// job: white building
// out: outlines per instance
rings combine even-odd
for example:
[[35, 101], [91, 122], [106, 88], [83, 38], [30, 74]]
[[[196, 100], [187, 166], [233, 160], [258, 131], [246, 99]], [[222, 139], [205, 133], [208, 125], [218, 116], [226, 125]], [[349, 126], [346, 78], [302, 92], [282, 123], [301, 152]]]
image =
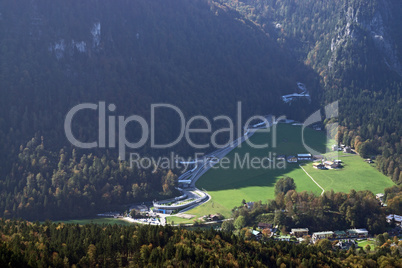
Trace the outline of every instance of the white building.
[[402, 221], [402, 216], [394, 214], [389, 214], [391, 215], [386, 216], [386, 219], [388, 223], [391, 223], [393, 220], [397, 225], [401, 225]]
[[312, 155], [310, 154], [297, 154], [298, 161], [304, 161], [308, 160], [306, 161], [312, 160]]
[[333, 238], [334, 234], [334, 232], [332, 231], [326, 231], [322, 232], [316, 232], [312, 234], [312, 238], [314, 242], [315, 241], [321, 239], [329, 239]]

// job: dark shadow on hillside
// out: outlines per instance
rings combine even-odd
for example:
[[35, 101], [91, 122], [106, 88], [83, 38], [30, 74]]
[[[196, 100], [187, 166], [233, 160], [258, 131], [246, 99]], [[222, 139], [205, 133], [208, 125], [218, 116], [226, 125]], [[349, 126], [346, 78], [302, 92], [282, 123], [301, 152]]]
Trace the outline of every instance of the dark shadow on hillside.
[[[244, 142], [241, 147], [234, 150], [226, 156], [227, 160], [230, 164], [224, 166], [221, 159], [221, 166], [211, 169], [197, 181], [197, 187], [215, 191], [230, 189], [238, 189], [246, 187], [254, 186], [273, 187], [278, 179], [284, 176], [288, 173], [299, 168], [299, 163], [304, 163], [307, 161], [303, 161], [296, 163], [289, 163], [283, 160], [278, 160], [277, 157], [281, 155], [290, 156], [299, 154], [308, 153], [301, 143], [299, 137], [301, 128], [289, 125], [281, 124], [278, 128], [277, 148], [255, 149]], [[308, 129], [306, 130], [314, 140], [314, 144], [308, 144], [317, 150], [321, 149], [324, 154], [326, 138], [324, 132], [314, 132], [316, 130]], [[250, 141], [258, 145], [267, 140], [271, 140], [272, 136], [268, 133], [257, 133], [251, 137]], [[254, 159], [256, 164], [252, 165]], [[258, 160], [261, 160], [261, 164], [259, 164]]]

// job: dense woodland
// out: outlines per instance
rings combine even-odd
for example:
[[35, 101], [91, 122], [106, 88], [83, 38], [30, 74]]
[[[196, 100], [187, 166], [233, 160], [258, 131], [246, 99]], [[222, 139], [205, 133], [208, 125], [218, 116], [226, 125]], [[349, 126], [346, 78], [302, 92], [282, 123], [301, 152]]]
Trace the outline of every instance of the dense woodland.
[[223, 5], [233, 8], [258, 25], [267, 35], [277, 38], [277, 42], [289, 51], [297, 58], [316, 71], [320, 76], [323, 91], [321, 97], [322, 104], [339, 100], [340, 110], [339, 122], [341, 127], [338, 142], [353, 146], [364, 157], [377, 157], [377, 168], [398, 184], [402, 182], [402, 105], [401, 101], [402, 77], [401, 61], [402, 57], [402, 34], [400, 30], [402, 6], [398, 0], [371, 1], [363, 0], [322, 1], [306, 0], [257, 0], [253, 1], [245, 0], [218, 0]]
[[192, 231], [170, 227], [140, 226], [96, 225], [92, 224], [83, 226], [68, 224], [57, 224], [49, 222], [42, 224], [11, 220], [0, 220], [0, 266], [5, 267], [67, 267], [75, 264], [81, 267], [93, 267], [97, 265], [105, 267], [199, 267], [217, 266], [222, 267], [338, 267], [348, 266], [371, 267], [402, 267], [402, 263], [399, 252], [400, 246], [392, 246], [385, 244], [374, 253], [367, 252], [363, 249], [351, 249], [347, 251], [333, 251], [330, 244], [320, 243], [316, 246], [278, 242], [264, 238], [257, 242], [252, 236], [236, 236], [229, 232], [219, 232], [211, 229], [206, 231]]
[[258, 201], [251, 210], [244, 206], [237, 207], [233, 211], [233, 217], [235, 221], [242, 217], [244, 221], [243, 227], [256, 225], [260, 222], [272, 223], [286, 229], [297, 227], [303, 228], [308, 227], [311, 231], [344, 230], [354, 228], [367, 228], [373, 234], [385, 232], [387, 225], [385, 218], [386, 212], [372, 193], [368, 191], [361, 191], [357, 192], [353, 190], [349, 193], [343, 193], [325, 192], [323, 196], [316, 196], [310, 193], [304, 192], [299, 193], [293, 190], [291, 190], [285, 193], [281, 192], [277, 194], [275, 200], [270, 200], [266, 205]]
[[92, 216], [96, 213], [104, 212], [108, 209], [126, 210], [121, 206], [136, 202], [143, 202], [144, 200], [163, 199], [178, 193], [174, 188], [177, 177], [170, 171], [154, 168], [139, 170], [135, 165], [131, 168], [127, 162], [115, 161], [105, 155], [101, 158], [91, 154], [78, 157], [75, 148], [71, 151], [61, 150], [58, 154], [45, 149], [45, 141], [33, 138], [25, 147], [21, 146], [17, 162], [13, 167], [10, 175], [0, 184], [2, 189], [0, 207], [4, 212], [4, 217], [21, 217], [25, 219], [46, 219], [51, 218], [66, 219], [79, 216], [84, 217]]
[[[120, 204], [148, 196], [148, 201], [164, 188], [164, 171], [156, 174], [126, 170], [126, 174], [115, 174], [124, 163], [119, 163], [116, 149], [80, 150], [71, 146], [65, 136], [63, 125], [66, 114], [75, 105], [80, 103], [105, 101], [116, 105], [116, 111], [107, 114], [113, 116], [141, 115], [150, 123], [150, 105], [154, 103], [170, 103], [181, 109], [187, 118], [193, 115], [204, 115], [211, 119], [219, 114], [227, 115], [235, 120], [237, 101], [242, 101], [242, 115], [244, 120], [253, 115], [274, 113], [279, 115], [287, 113], [293, 118], [301, 119], [318, 107], [320, 87], [318, 75], [288, 54], [274, 39], [267, 36], [255, 25], [233, 10], [203, 1], [121, 1], [112, 4], [107, 0], [72, 2], [43, 0], [24, 1], [0, 1], [0, 157], [1, 199], [0, 216], [36, 216], [40, 218], [65, 215], [85, 216], [89, 211], [104, 209], [107, 203]], [[175, 111], [160, 110], [156, 116], [156, 141], [160, 143], [174, 140], [179, 133], [180, 122]], [[73, 133], [80, 141], [95, 141], [98, 136], [98, 112], [84, 111], [74, 118]], [[280, 101], [280, 95], [296, 91], [296, 81], [305, 81], [313, 97], [313, 106], [294, 102], [292, 111]], [[185, 141], [168, 151], [150, 149], [149, 144], [135, 151], [144, 156], [165, 156], [172, 151], [182, 156], [192, 156], [195, 152]], [[101, 160], [101, 168], [97, 167], [92, 175], [85, 175], [85, 163], [80, 167], [81, 159], [88, 159], [88, 168]], [[139, 130], [134, 123], [127, 128], [127, 138], [134, 142], [138, 137]], [[138, 183], [141, 195], [130, 196], [132, 185]], [[210, 134], [194, 137], [200, 144], [210, 140]], [[62, 204], [79, 209], [65, 213], [58, 209]], [[40, 161], [48, 158], [45, 170]], [[217, 136], [223, 143], [227, 141], [226, 136]], [[43, 137], [43, 149], [36, 150]], [[218, 121], [212, 128], [222, 127]], [[61, 177], [55, 185], [53, 177]], [[44, 187], [36, 184], [44, 179]], [[113, 190], [120, 185], [122, 190]], [[69, 192], [75, 192], [73, 199]]]
[[[284, 233], [290, 227], [308, 227], [313, 231], [346, 229], [351, 227], [366, 228], [375, 235], [386, 231], [385, 215], [391, 213], [402, 214], [402, 109], [401, 97], [402, 21], [400, 0], [324, 0], [175, 0], [128, 0], [111, 2], [107, 0], [72, 1], [52, 0], [5, 0], [0, 2], [0, 218], [0, 267], [67, 267], [75, 264], [80, 267], [146, 267], [204, 267], [208, 266], [253, 267], [336, 267], [349, 266], [372, 267], [402, 267], [400, 244], [383, 241], [375, 252], [353, 249], [346, 251], [333, 251], [328, 241], [315, 245], [295, 244], [270, 240], [264, 235], [258, 242], [245, 227], [262, 222], [278, 224]], [[170, 227], [54, 224], [47, 220], [44, 224], [5, 219], [19, 217], [32, 220], [51, 218], [56, 219], [88, 216], [132, 203], [174, 196], [177, 170], [143, 169], [130, 168], [129, 163], [120, 160], [115, 149], [80, 150], [67, 142], [63, 127], [65, 116], [73, 106], [80, 103], [105, 101], [116, 105], [117, 110], [108, 115], [119, 116], [141, 115], [149, 122], [151, 103], [168, 103], [178, 106], [188, 118], [193, 115], [203, 115], [209, 118], [223, 114], [235, 119], [237, 101], [242, 101], [243, 119], [259, 114], [284, 115], [302, 121], [316, 109], [337, 100], [340, 106], [338, 142], [352, 146], [363, 158], [374, 157], [379, 170], [398, 184], [385, 190], [386, 208], [382, 207], [371, 192], [327, 193], [322, 196], [295, 192], [293, 179], [287, 178], [279, 181], [276, 188], [276, 198], [264, 204], [257, 202], [251, 210], [243, 205], [233, 210], [234, 222], [226, 221], [222, 226], [223, 231], [193, 231]], [[81, 141], [95, 141], [98, 136], [98, 114], [92, 110], [78, 115], [73, 125], [74, 135]], [[157, 142], [168, 142], [177, 137], [179, 122], [172, 111], [161, 111], [157, 116]], [[282, 102], [279, 96], [295, 92], [298, 81], [305, 83], [312, 98], [311, 104], [300, 101], [289, 105]], [[171, 152], [151, 149], [148, 144], [135, 152], [145, 156], [161, 156]], [[170, 150], [188, 157], [196, 152], [183, 142]], [[126, 134], [131, 141], [137, 138], [138, 128], [130, 125]], [[206, 135], [194, 138], [204, 144], [210, 137]], [[218, 122], [213, 128], [223, 127]], [[223, 142], [228, 137], [218, 136]]]
[[[140, 115], [149, 120], [150, 104], [163, 102], [178, 106], [187, 117], [201, 114], [210, 118], [222, 114], [235, 118], [236, 101], [243, 102], [243, 119], [256, 114], [285, 114], [293, 119], [302, 120], [320, 106], [339, 99], [340, 108], [338, 141], [352, 146], [364, 157], [375, 157], [378, 169], [398, 184], [402, 182], [401, 78], [398, 65], [401, 53], [401, 7], [396, 0], [378, 1], [314, 1], [310, 0], [294, 1], [233, 1], [229, 0], [209, 1], [121, 1], [112, 5], [107, 0], [78, 2], [37, 0], [33, 1], [1, 1], [0, 6], [0, 154], [0, 216], [46, 217], [83, 216], [113, 204], [121, 204], [138, 200], [150, 200], [160, 195], [172, 195], [173, 184], [166, 177], [167, 171], [156, 172], [131, 170], [118, 160], [116, 149], [79, 150], [70, 145], [64, 134], [63, 125], [65, 114], [77, 103], [105, 101], [116, 104], [117, 110], [110, 115]], [[73, 132], [80, 141], [94, 141], [98, 135], [98, 113], [91, 111], [80, 113], [73, 125]], [[161, 111], [157, 116], [157, 142], [171, 142], [178, 134], [179, 122], [174, 111]], [[305, 83], [312, 97], [312, 103], [296, 102], [289, 106], [280, 101], [280, 95], [295, 92], [297, 80]], [[196, 153], [183, 141], [171, 150], [179, 154], [188, 156]], [[169, 151], [153, 150], [147, 145], [137, 151], [145, 156], [167, 155]], [[129, 140], [138, 139], [138, 129], [131, 125], [127, 131]], [[382, 34], [384, 42], [377, 42], [370, 32]], [[201, 143], [209, 141], [210, 135], [194, 137]], [[59, 209], [63, 204], [75, 210], [66, 213]], [[85, 165], [94, 168], [88, 174]], [[213, 128], [222, 127], [218, 122]]]

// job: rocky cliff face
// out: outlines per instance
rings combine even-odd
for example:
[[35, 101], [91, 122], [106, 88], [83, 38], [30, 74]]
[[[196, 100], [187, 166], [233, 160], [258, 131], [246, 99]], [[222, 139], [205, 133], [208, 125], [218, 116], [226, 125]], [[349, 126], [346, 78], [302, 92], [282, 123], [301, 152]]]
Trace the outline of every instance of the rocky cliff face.
[[350, 4], [345, 6], [345, 12], [341, 16], [340, 21], [335, 30], [336, 34], [331, 43], [331, 49], [332, 55], [328, 65], [330, 71], [337, 60], [337, 56], [341, 53], [341, 49], [353, 47], [358, 47], [360, 43], [368, 41], [365, 38], [370, 38], [373, 42], [375, 48], [379, 55], [381, 55], [383, 62], [388, 68], [402, 76], [402, 71], [400, 59], [398, 57], [396, 49], [396, 45], [389, 32], [390, 32], [388, 26], [393, 19], [394, 16], [391, 11], [392, 10], [388, 0], [382, 0], [377, 2], [373, 12], [368, 11], [368, 8], [363, 9], [363, 7], [355, 4]]

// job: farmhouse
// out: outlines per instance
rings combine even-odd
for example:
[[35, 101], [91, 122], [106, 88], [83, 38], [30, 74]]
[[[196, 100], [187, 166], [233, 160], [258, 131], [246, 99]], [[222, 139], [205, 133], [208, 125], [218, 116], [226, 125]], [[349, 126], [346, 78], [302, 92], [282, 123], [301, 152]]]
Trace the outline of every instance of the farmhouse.
[[297, 157], [298, 161], [308, 161], [312, 160], [312, 155], [310, 154], [298, 154]]
[[329, 239], [333, 238], [334, 232], [332, 231], [325, 231], [323, 232], [316, 232], [312, 234], [312, 238], [314, 242], [315, 241], [321, 239]]
[[351, 153], [351, 147], [350, 146], [346, 146], [343, 150], [344, 153]]
[[327, 169], [324, 164], [320, 163], [314, 163], [313, 166], [314, 168], [323, 170], [326, 169]]
[[330, 169], [332, 169], [339, 168], [339, 164], [332, 161], [325, 161], [324, 164], [325, 168]]
[[294, 228], [296, 229], [291, 229], [291, 233], [290, 234], [295, 236], [299, 238], [300, 237], [302, 237], [308, 235], [309, 229], [307, 228]]
[[218, 221], [220, 218], [220, 216], [216, 214], [211, 214], [213, 215], [209, 215], [207, 218], [208, 221]]

